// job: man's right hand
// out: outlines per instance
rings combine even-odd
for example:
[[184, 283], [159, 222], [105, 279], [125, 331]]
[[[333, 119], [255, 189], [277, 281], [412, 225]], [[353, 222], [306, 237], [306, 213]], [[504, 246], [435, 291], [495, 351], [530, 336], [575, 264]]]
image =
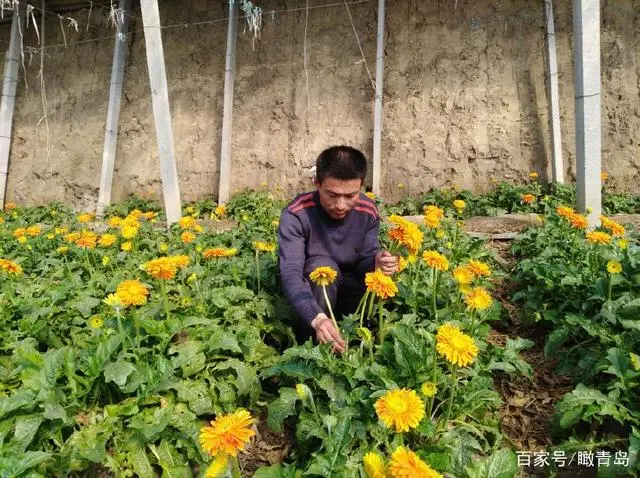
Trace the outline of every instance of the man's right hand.
[[333, 351], [343, 353], [345, 350], [345, 343], [338, 330], [334, 326], [332, 321], [325, 313], [319, 313], [312, 321], [310, 325], [314, 329], [318, 343], [323, 344], [328, 342], [333, 343]]

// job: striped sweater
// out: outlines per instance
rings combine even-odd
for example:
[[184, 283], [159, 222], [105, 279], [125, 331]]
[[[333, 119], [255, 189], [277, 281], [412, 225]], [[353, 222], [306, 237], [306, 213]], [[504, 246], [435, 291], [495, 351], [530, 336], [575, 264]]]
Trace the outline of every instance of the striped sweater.
[[331, 218], [321, 206], [318, 191], [298, 195], [282, 212], [278, 231], [279, 249], [279, 264], [281, 283], [286, 297], [301, 318], [308, 323], [323, 311], [313, 297], [308, 277], [304, 277], [304, 265], [306, 260], [318, 256], [328, 256], [336, 262], [342, 273], [354, 274], [359, 280], [363, 280], [365, 273], [374, 270], [375, 256], [379, 250], [378, 236], [380, 221], [375, 202], [363, 194], [358, 198], [356, 207], [351, 210], [344, 219], [336, 220]]

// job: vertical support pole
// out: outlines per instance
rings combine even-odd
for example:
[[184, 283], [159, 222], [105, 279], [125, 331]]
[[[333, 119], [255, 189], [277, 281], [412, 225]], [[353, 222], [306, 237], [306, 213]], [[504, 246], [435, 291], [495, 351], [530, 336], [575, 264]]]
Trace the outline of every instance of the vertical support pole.
[[100, 184], [99, 196], [95, 215], [100, 218], [104, 216], [104, 210], [110, 203], [117, 142], [119, 117], [124, 76], [127, 40], [129, 25], [129, 15], [131, 0], [120, 0], [116, 21], [117, 32], [115, 38], [108, 107]]
[[384, 70], [384, 33], [385, 11], [385, 0], [379, 0], [378, 7], [377, 51], [376, 58], [375, 102], [374, 117], [373, 163], [372, 182], [372, 192], [378, 196], [381, 191], [381, 143], [382, 121], [383, 78]]
[[174, 145], [166, 73], [160, 25], [160, 18], [157, 0], [140, 0], [144, 31], [147, 60], [153, 109], [159, 156], [164, 203], [168, 226], [178, 221], [181, 216], [181, 204], [177, 169], [174, 151]]
[[238, 4], [238, 0], [229, 0], [229, 16], [227, 37], [225, 75], [222, 131], [218, 201], [220, 203], [225, 203], [229, 200], [230, 190], [231, 146], [233, 109], [234, 87], [234, 75], [236, 54], [237, 34]]
[[590, 211], [588, 217], [590, 228], [597, 224], [601, 213], [601, 121], [600, 76], [600, 17], [599, 0], [574, 0], [573, 17], [575, 50], [574, 54], [575, 84], [577, 188], [578, 209], [582, 212]]
[[544, 8], [546, 28], [547, 72], [547, 86], [549, 105], [549, 112], [551, 135], [552, 163], [552, 182], [557, 183], [564, 184], [564, 170], [562, 152], [561, 134], [559, 105], [558, 74], [555, 31], [553, 8], [553, 0], [544, 0]]
[[22, 17], [21, 7], [17, 5], [14, 8], [12, 22], [10, 41], [9, 47], [5, 58], [4, 73], [2, 92], [2, 96], [0, 104], [0, 211], [4, 208], [8, 171], [12, 131], [12, 123], [15, 104], [15, 100], [19, 69], [20, 59], [20, 50], [21, 40], [20, 36]]

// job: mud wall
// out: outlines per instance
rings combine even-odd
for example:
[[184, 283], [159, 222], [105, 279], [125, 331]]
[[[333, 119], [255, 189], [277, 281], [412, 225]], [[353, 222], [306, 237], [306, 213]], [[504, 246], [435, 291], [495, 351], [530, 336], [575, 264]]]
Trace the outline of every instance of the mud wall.
[[[550, 146], [544, 72], [544, 22], [542, 1], [518, 0], [388, 0], [386, 25], [382, 175], [384, 195], [390, 199], [436, 187], [456, 185], [478, 191], [489, 189], [491, 179], [524, 180], [532, 169], [550, 178]], [[258, 0], [265, 11], [261, 36], [256, 42], [241, 26], [238, 47], [233, 127], [232, 188], [269, 186], [292, 194], [310, 187], [306, 171], [322, 148], [339, 143], [351, 144], [372, 155], [374, 90], [368, 72], [375, 74], [377, 3], [372, 0], [349, 5], [352, 21], [343, 3], [311, 0], [308, 13], [303, 2], [292, 0]], [[64, 39], [58, 16], [47, 16], [44, 35], [44, 92], [39, 85], [40, 52], [33, 27], [25, 30], [25, 66], [18, 89], [7, 194], [7, 199], [27, 204], [56, 200], [72, 201], [78, 208], [94, 207], [98, 194], [113, 45], [113, 30], [107, 27], [108, 10], [95, 8], [64, 14], [79, 21], [78, 33], [66, 21]], [[185, 201], [217, 196], [226, 38], [226, 0], [160, 0], [162, 31], [181, 193]], [[603, 164], [612, 177], [609, 188], [632, 191], [639, 180], [640, 162], [640, 0], [601, 1]], [[112, 197], [115, 202], [133, 193], [148, 193], [160, 197], [161, 185], [139, 5], [131, 14], [132, 33], [126, 69]], [[575, 170], [571, 0], [560, 0], [555, 3], [560, 80], [561, 115], [566, 179], [573, 180]], [[7, 49], [10, 24], [0, 25], [0, 43]]]

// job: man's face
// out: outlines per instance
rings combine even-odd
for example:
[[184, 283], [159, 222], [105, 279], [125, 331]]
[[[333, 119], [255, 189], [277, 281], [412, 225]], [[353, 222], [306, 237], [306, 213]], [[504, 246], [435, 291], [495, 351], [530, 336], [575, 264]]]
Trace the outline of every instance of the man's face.
[[327, 214], [332, 218], [337, 220], [342, 219], [354, 208], [357, 202], [362, 184], [362, 179], [341, 180], [328, 176], [321, 183], [317, 185], [321, 205]]

